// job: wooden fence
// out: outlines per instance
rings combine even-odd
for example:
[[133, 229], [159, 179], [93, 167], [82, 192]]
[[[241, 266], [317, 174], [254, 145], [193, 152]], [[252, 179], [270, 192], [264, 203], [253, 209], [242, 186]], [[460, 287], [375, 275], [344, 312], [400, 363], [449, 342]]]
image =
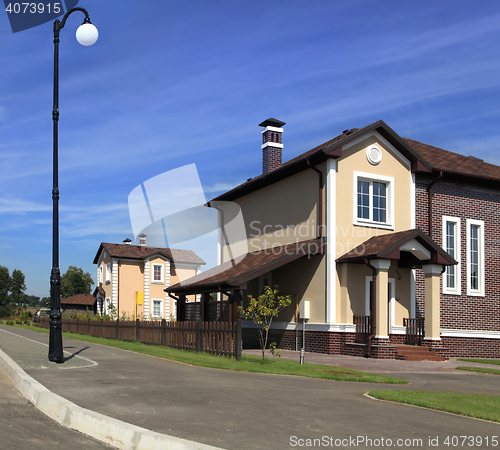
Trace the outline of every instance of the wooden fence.
[[[168, 346], [173, 348], [200, 351], [221, 356], [233, 356], [237, 361], [241, 359], [242, 336], [241, 320], [234, 322], [202, 322], [201, 320], [180, 322], [154, 321], [114, 321], [83, 319], [61, 319], [62, 330], [74, 333], [128, 341], [136, 341], [147, 344]], [[50, 328], [50, 318], [45, 317], [40, 319], [40, 328]]]

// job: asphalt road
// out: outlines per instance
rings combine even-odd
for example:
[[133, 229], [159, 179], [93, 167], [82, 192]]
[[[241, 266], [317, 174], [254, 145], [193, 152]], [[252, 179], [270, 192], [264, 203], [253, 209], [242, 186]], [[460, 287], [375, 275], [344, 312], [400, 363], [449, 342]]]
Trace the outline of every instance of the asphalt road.
[[[403, 386], [342, 382], [276, 375], [241, 373], [196, 367], [102, 346], [66, 339], [64, 348], [98, 364], [67, 369], [28, 368], [26, 372], [55, 393], [85, 408], [158, 432], [227, 449], [283, 449], [312, 447], [315, 442], [317, 448], [455, 448], [445, 445], [446, 438], [456, 436], [482, 436], [483, 443], [472, 448], [492, 448], [492, 436], [500, 436], [500, 424], [492, 423], [419, 408], [373, 400], [362, 395], [373, 388], [426, 390], [500, 395], [499, 377], [462, 372], [426, 373], [396, 373], [390, 374], [410, 380], [411, 385]], [[14, 330], [18, 334], [39, 342], [47, 343], [47, 335], [29, 331]], [[22, 347], [36, 345], [27, 340], [18, 346], [17, 353], [22, 353]], [[486, 447], [486, 436], [490, 443]]]
[[25, 450], [29, 449], [46, 450], [66, 449], [77, 450], [97, 450], [112, 449], [108, 445], [60, 425], [39, 411], [22, 396], [2, 369], [0, 371], [0, 448], [7, 450]]

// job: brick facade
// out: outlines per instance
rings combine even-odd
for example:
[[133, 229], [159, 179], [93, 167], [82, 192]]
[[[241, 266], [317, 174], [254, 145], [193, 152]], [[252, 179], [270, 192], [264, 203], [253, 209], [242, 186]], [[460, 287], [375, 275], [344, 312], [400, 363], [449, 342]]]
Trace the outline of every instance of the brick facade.
[[[500, 331], [500, 190], [454, 181], [439, 180], [432, 187], [433, 192], [432, 207], [433, 212], [432, 229], [432, 239], [442, 246], [443, 241], [442, 232], [442, 215], [460, 218], [461, 258], [461, 295], [441, 294], [441, 328], [447, 329], [470, 330]], [[467, 296], [467, 246], [466, 235], [467, 219], [484, 220], [485, 296]], [[416, 191], [416, 226], [429, 233], [427, 208], [428, 202], [427, 187], [431, 181], [430, 177], [417, 176]], [[423, 272], [417, 269], [416, 279], [417, 307], [417, 316], [425, 316], [423, 281]]]

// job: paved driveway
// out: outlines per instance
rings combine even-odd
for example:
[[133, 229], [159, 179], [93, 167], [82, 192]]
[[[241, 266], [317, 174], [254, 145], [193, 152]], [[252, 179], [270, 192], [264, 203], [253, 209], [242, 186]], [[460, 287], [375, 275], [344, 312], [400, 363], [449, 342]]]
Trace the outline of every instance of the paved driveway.
[[[330, 448], [335, 448], [335, 439], [344, 439], [343, 444], [356, 443], [356, 448], [387, 448], [380, 439], [391, 439], [393, 448], [401, 442], [403, 448], [437, 448], [429, 444], [429, 440], [438, 438], [439, 448], [452, 448], [444, 445], [446, 436], [482, 436], [484, 444], [473, 448], [491, 448], [491, 436], [500, 436], [500, 425], [419, 408], [377, 401], [362, 395], [370, 389], [395, 387], [373, 384], [341, 382], [276, 375], [241, 373], [196, 367], [97, 345], [66, 339], [64, 349], [93, 361], [98, 365], [65, 369], [63, 365], [57, 366], [57, 370], [30, 368], [26, 371], [50, 390], [81, 406], [124, 421], [159, 432], [228, 449], [287, 449], [316, 443], [304, 439], [323, 439], [315, 444], [334, 443]], [[450, 371], [442, 373], [408, 373], [392, 374], [409, 380], [411, 385], [395, 388], [478, 393], [500, 395], [499, 377]], [[15, 330], [19, 334], [39, 342], [47, 342], [49, 336], [34, 332]], [[489, 437], [490, 446], [485, 446], [485, 437]], [[341, 445], [341, 449], [354, 445]], [[371, 438], [371, 445], [364, 444]]]

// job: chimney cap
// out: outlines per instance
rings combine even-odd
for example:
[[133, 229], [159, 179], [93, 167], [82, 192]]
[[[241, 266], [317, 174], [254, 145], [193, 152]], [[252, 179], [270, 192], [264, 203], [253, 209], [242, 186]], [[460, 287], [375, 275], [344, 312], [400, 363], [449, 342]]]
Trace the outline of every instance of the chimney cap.
[[123, 241], [124, 242], [122, 243], [129, 244], [133, 241], [129, 238], [127, 238]]
[[259, 124], [259, 126], [264, 127], [271, 126], [280, 128], [286, 124], [286, 123], [279, 120], [272, 118], [270, 118]]

